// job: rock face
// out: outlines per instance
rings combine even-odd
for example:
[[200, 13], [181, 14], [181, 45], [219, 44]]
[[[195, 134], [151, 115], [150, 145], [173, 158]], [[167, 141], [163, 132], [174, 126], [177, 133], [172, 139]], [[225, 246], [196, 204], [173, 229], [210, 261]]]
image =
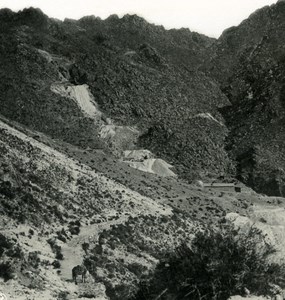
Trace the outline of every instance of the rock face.
[[132, 149], [138, 138], [140, 133], [139, 132], [136, 128], [129, 126], [120, 126], [112, 124], [104, 124], [106, 125], [101, 125], [99, 133], [100, 138], [104, 141], [106, 142], [110, 149], [112, 149], [114, 153], [120, 155], [121, 152], [125, 150]]
[[174, 166], [172, 166], [166, 162], [160, 159], [145, 159], [144, 161], [140, 162], [128, 162], [129, 166], [142, 171], [145, 172], [156, 174], [163, 177], [174, 177], [177, 175], [170, 169]]
[[281, 208], [270, 206], [261, 205], [257, 205], [252, 207], [251, 211], [248, 217], [241, 216], [236, 213], [231, 213], [227, 214], [225, 218], [230, 221], [234, 224], [239, 228], [243, 228], [246, 230], [253, 226], [259, 229], [266, 238], [266, 242], [272, 245], [277, 251], [277, 252], [273, 254], [272, 259], [278, 261], [283, 259], [285, 255], [284, 231], [285, 227], [285, 212], [283, 207]]
[[210, 61], [207, 61], [206, 72], [218, 80], [223, 91], [229, 98], [232, 105], [221, 110], [229, 130], [226, 147], [231, 157], [236, 161], [238, 178], [258, 191], [266, 194], [282, 196], [284, 192], [284, 172], [285, 168], [284, 145], [284, 118], [285, 114], [284, 105], [284, 63], [285, 51], [284, 47], [285, 35], [285, 1], [280, 1], [275, 5], [267, 6], [255, 12], [238, 26], [226, 30], [222, 35], [213, 45], [209, 51]]
[[88, 117], [95, 119], [101, 119], [102, 114], [97, 106], [97, 105], [90, 92], [87, 85], [76, 85], [76, 86], [60, 84], [54, 84], [52, 85], [51, 86], [51, 90], [55, 93], [63, 97], [65, 97], [75, 101], [81, 111]]
[[128, 161], [141, 162], [142, 162], [147, 159], [154, 158], [154, 156], [149, 150], [145, 150], [141, 149], [143, 150], [135, 150], [129, 151], [131, 150], [124, 151], [124, 160]]
[[148, 150], [126, 150], [128, 151], [124, 151], [123, 157], [123, 161], [129, 165], [131, 167], [137, 169], [141, 171], [158, 175], [164, 177], [174, 177], [178, 176], [170, 169], [174, 167], [165, 161], [161, 159], [155, 158], [155, 156]]

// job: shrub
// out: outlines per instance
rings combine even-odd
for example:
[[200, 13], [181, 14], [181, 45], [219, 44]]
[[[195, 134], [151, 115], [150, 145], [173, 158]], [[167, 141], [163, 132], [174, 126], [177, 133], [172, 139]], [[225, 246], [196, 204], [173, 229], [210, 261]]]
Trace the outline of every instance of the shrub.
[[9, 182], [1, 182], [0, 185], [0, 194], [4, 195], [5, 196], [10, 199], [16, 198], [14, 197], [16, 196], [15, 189], [11, 186], [13, 185]]
[[23, 259], [24, 255], [22, 250], [21, 250], [20, 246], [10, 239], [4, 235], [2, 234], [0, 234], [0, 257], [2, 257], [4, 255], [8, 256], [7, 257]]
[[58, 295], [57, 299], [60, 300], [66, 300], [70, 298], [68, 298], [69, 292], [67, 291], [61, 291]]
[[38, 267], [40, 263], [40, 259], [38, 255], [40, 253], [37, 251], [33, 251], [35, 252], [30, 252], [28, 256], [28, 261], [30, 265], [34, 268], [38, 268]]
[[13, 278], [14, 277], [13, 270], [12, 266], [10, 262], [3, 262], [1, 263], [0, 264], [0, 277], [4, 279], [4, 281], [7, 281]]
[[1, 257], [5, 250], [6, 249], [12, 249], [13, 247], [13, 243], [4, 235], [0, 233], [0, 257]]
[[54, 260], [52, 264], [55, 269], [59, 269], [61, 267], [61, 263], [57, 260]]
[[84, 250], [87, 255], [89, 248], [89, 245], [90, 247], [89, 243], [85, 242], [82, 244], [82, 249]]
[[138, 263], [132, 263], [128, 265], [127, 266], [128, 270], [136, 275], [136, 277], [141, 278], [141, 277], [147, 269], [146, 267]]
[[78, 235], [80, 232], [80, 228], [77, 226], [73, 226], [68, 228], [70, 229], [69, 230], [72, 235]]
[[93, 40], [99, 44], [101, 44], [108, 40], [109, 38], [107, 35], [100, 32], [94, 35]]
[[69, 230], [72, 235], [77, 235], [81, 232], [80, 231], [81, 224], [79, 220], [75, 220], [77, 221], [73, 221], [69, 222]]
[[55, 254], [55, 258], [61, 260], [63, 260], [63, 254], [61, 252], [61, 246], [60, 246], [56, 244], [56, 240], [54, 239], [50, 239], [46, 241], [50, 244], [50, 245], [52, 249]]
[[66, 235], [65, 231], [63, 230], [59, 231], [57, 231], [57, 238], [61, 241], [65, 243], [67, 242]]
[[275, 252], [272, 246], [267, 243], [262, 233], [254, 227], [251, 228], [246, 231], [237, 230], [232, 225], [226, 224], [221, 224], [217, 230], [209, 227], [195, 235], [190, 248], [186, 243], [182, 245], [173, 252], [167, 255], [158, 265], [151, 279], [143, 283], [137, 294], [133, 299], [142, 300], [161, 299], [220, 299], [218, 300], [228, 299], [231, 295], [242, 294], [246, 288], [256, 295], [267, 295], [272, 283], [285, 288], [285, 265], [270, 263], [268, 258]]
[[55, 255], [56, 253], [55, 257], [56, 259], [63, 260], [63, 254], [61, 252], [61, 247], [59, 246], [57, 246], [55, 250]]

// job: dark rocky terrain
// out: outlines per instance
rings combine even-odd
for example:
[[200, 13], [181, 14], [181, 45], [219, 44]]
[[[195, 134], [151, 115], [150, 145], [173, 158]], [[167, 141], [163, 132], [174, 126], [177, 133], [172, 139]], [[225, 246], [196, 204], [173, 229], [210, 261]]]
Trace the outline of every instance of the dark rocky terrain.
[[279, 1], [276, 5], [268, 6], [257, 11], [237, 27], [231, 28], [225, 31], [213, 47], [214, 54], [210, 54], [211, 59], [207, 64], [207, 74], [213, 76], [220, 83], [220, 87], [231, 103], [231, 107], [222, 110], [229, 132], [226, 148], [229, 154], [236, 162], [237, 178], [251, 186], [257, 191], [271, 195], [283, 195], [284, 191], [284, 81], [284, 42], [285, 38], [284, 27], [285, 5], [284, 1]]
[[[83, 18], [77, 21], [68, 19], [63, 22], [49, 18], [37, 9], [29, 9], [16, 13], [6, 10], [1, 10], [1, 91], [2, 115], [56, 138], [81, 147], [106, 148], [103, 141], [98, 138], [99, 125], [93, 122], [79, 111], [75, 103], [51, 91], [51, 85], [63, 81], [71, 85], [87, 84], [103, 114], [103, 119], [111, 118], [119, 126], [135, 126], [139, 132], [132, 148], [146, 148], [174, 165], [179, 175], [187, 179], [199, 179], [224, 177], [229, 180], [235, 177], [258, 191], [272, 195], [282, 195], [284, 176], [283, 139], [283, 107], [284, 49], [283, 45], [284, 27], [284, 1], [258, 10], [238, 26], [226, 30], [217, 41], [186, 29], [166, 31], [162, 26], [155, 26], [136, 16], [127, 15], [121, 19], [114, 15], [103, 21], [93, 16]], [[119, 143], [118, 149], [125, 149], [126, 145]], [[209, 114], [215, 119], [204, 117], [200, 114]]]
[[[167, 31], [162, 28], [149, 24], [137, 16], [126, 16], [121, 19], [113, 16], [104, 21], [89, 17], [77, 21], [67, 20], [63, 22], [50, 19], [38, 10], [30, 9], [17, 14], [4, 10], [1, 14], [1, 37], [3, 64], [1, 71], [1, 98], [2, 106], [1, 113], [6, 117], [73, 144], [98, 148], [103, 147], [96, 138], [98, 129], [90, 120], [81, 115], [75, 104], [62, 97], [55, 95], [50, 89], [51, 85], [65, 78], [72, 85], [88, 84], [95, 99], [106, 118], [111, 118], [119, 125], [137, 126], [141, 135], [136, 142], [138, 148], [144, 146], [176, 166], [180, 174], [187, 178], [214, 176], [218, 174], [232, 175], [233, 167], [224, 149], [224, 140], [227, 133], [226, 127], [220, 124], [224, 122], [218, 108], [230, 104], [215, 82], [196, 70], [204, 51], [214, 41], [189, 30]], [[209, 113], [220, 122], [196, 116], [201, 113]], [[46, 51], [50, 58], [43, 57], [43, 52], [38, 51]]]
[[[121, 18], [114, 15], [104, 20], [91, 16], [76, 20], [67, 19], [62, 21], [50, 18], [38, 9], [30, 8], [16, 13], [6, 9], [0, 10], [0, 276], [0, 288], [12, 299], [132, 299], [140, 286], [140, 282], [152, 273], [161, 257], [174, 250], [182, 243], [190, 243], [194, 235], [206, 224], [216, 224], [232, 213], [242, 222], [255, 222], [281, 250], [283, 246], [285, 170], [284, 142], [285, 90], [285, 1], [280, 1], [275, 5], [259, 9], [238, 26], [226, 30], [219, 39], [212, 39], [187, 29], [166, 30], [161, 26], [156, 26], [135, 15], [127, 15]], [[83, 262], [88, 270], [87, 282], [76, 285], [71, 281], [71, 267]], [[241, 193], [227, 190], [202, 187], [205, 182], [233, 183], [241, 188]]]

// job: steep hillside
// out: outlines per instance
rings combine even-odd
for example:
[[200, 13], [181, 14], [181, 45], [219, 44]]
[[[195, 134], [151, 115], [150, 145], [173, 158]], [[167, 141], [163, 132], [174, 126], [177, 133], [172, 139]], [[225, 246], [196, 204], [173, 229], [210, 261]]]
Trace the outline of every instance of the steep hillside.
[[[95, 37], [103, 42], [110, 41], [121, 48], [130, 50], [129, 55], [132, 55], [131, 50], [136, 50], [140, 44], [148, 44], [157, 49], [160, 54], [173, 64], [180, 67], [195, 70], [199, 64], [203, 61], [204, 53], [205, 49], [211, 46], [214, 40], [204, 35], [195, 32], [191, 32], [188, 28], [165, 30], [163, 26], [155, 26], [147, 22], [142, 18], [135, 15], [126, 15], [120, 19], [117, 15], [112, 15], [103, 21], [99, 18], [92, 16], [84, 17], [78, 21], [80, 26], [86, 29], [89, 33], [94, 35], [94, 29], [96, 33]], [[65, 23], [77, 23], [73, 20], [66, 20]]]
[[226, 124], [230, 132], [227, 141], [227, 149], [230, 155], [237, 163], [237, 178], [251, 186], [257, 191], [271, 195], [284, 195], [284, 172], [285, 168], [284, 145], [284, 84], [285, 80], [284, 67], [285, 50], [284, 46], [285, 36], [285, 5], [284, 1], [280, 1], [275, 5], [265, 7], [255, 12], [238, 26], [225, 31], [218, 41], [213, 45], [211, 59], [208, 70], [209, 74], [218, 80], [223, 91], [231, 102], [231, 106], [222, 109], [221, 112], [226, 120]]
[[[123, 223], [131, 216], [156, 215], [160, 217], [172, 215], [171, 209], [139, 194], [112, 180], [84, 165], [37, 141], [1, 122], [1, 240], [1, 275], [5, 280], [14, 279], [12, 297], [19, 299], [25, 295], [25, 291], [44, 299], [54, 299], [63, 293], [81, 294], [93, 292], [96, 297], [98, 285], [92, 289], [84, 284], [79, 290], [64, 281], [71, 278], [71, 270], [74, 265], [66, 265], [64, 260], [69, 260], [74, 264], [82, 262], [83, 256], [81, 244], [90, 240], [91, 235], [96, 238], [97, 223], [104, 224], [107, 229], [112, 223]], [[1, 284], [1, 290], [9, 293], [10, 285]], [[78, 235], [77, 252], [74, 244], [68, 245]], [[60, 276], [66, 276], [67, 273], [69, 277], [60, 281]], [[74, 249], [73, 255], [69, 257], [70, 249]]]
[[[199, 228], [200, 221], [211, 222], [232, 211], [245, 215], [247, 209], [252, 203], [261, 201], [257, 194], [240, 194], [238, 200], [234, 193], [224, 194], [225, 204], [219, 192], [202, 190], [198, 187], [190, 186], [175, 179], [162, 179], [158, 176], [143, 177], [141, 173], [127, 166], [121, 167], [115, 164], [110, 164], [109, 157], [102, 161], [102, 153], [88, 153], [80, 157], [73, 146], [52, 140], [42, 134], [1, 121], [0, 126], [1, 173], [0, 182], [1, 217], [0, 232], [1, 243], [0, 262], [0, 289], [12, 299], [24, 299], [28, 296], [44, 299], [88, 298], [101, 299], [120, 299], [129, 297], [137, 290], [140, 279], [152, 271], [162, 254], [173, 249], [182, 242], [189, 239]], [[87, 282], [76, 285], [72, 282], [71, 271], [74, 266], [84, 263], [88, 269]], [[118, 183], [114, 178], [124, 180], [123, 173], [127, 179], [125, 184]], [[63, 147], [67, 154], [54, 149]], [[98, 172], [95, 168], [101, 168], [103, 172]]]
[[208, 58], [205, 66], [206, 73], [210, 74], [216, 78], [223, 87], [224, 82], [236, 72], [236, 68], [242, 58], [250, 58], [263, 43], [271, 44], [271, 50], [274, 51], [275, 57], [279, 56], [282, 52], [282, 34], [280, 38], [277, 32], [281, 33], [283, 28], [284, 4], [282, 0], [275, 5], [266, 6], [257, 10], [253, 13], [239, 25], [226, 29], [222, 34], [218, 40], [216, 40], [208, 50]]
[[[88, 147], [110, 149], [117, 155], [119, 151], [145, 148], [151, 150], [159, 157], [174, 165], [179, 174], [187, 178], [222, 176], [230, 177], [233, 172], [233, 167], [224, 150], [223, 142], [227, 132], [222, 116], [217, 109], [228, 104], [228, 100], [220, 91], [214, 81], [195, 69], [202, 59], [204, 50], [211, 45], [212, 40], [186, 30], [168, 30], [149, 24], [136, 16], [126, 16], [121, 19], [113, 17], [103, 21], [90, 17], [75, 21], [71, 20], [61, 21], [50, 19], [37, 9], [27, 9], [17, 14], [7, 10], [2, 10], [0, 16], [1, 30], [1, 85], [1, 115], [48, 134], [51, 136], [84, 148]], [[123, 131], [122, 136], [112, 144], [98, 136], [101, 125], [128, 126]], [[85, 112], [90, 108], [85, 101], [88, 92], [93, 102], [102, 112], [94, 122], [94, 116]], [[200, 114], [210, 114], [213, 118], [203, 118]], [[137, 134], [131, 135], [129, 126]], [[222, 159], [213, 160], [212, 155]], [[191, 134], [186, 133], [190, 128]]]

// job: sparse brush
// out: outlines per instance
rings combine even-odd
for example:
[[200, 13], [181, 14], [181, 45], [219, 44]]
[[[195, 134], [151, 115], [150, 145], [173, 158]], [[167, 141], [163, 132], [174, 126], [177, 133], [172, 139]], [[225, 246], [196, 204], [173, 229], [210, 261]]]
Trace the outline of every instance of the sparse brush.
[[38, 268], [39, 265], [41, 261], [38, 255], [40, 254], [39, 251], [33, 251], [35, 252], [30, 252], [28, 256], [28, 261], [29, 265], [30, 265], [34, 268]]
[[63, 258], [64, 258], [62, 253], [61, 252], [61, 246], [60, 246], [56, 244], [56, 239], [52, 238], [54, 239], [50, 239], [46, 241], [50, 244], [50, 245], [52, 249], [55, 254], [55, 258], [59, 260], [63, 260]]

